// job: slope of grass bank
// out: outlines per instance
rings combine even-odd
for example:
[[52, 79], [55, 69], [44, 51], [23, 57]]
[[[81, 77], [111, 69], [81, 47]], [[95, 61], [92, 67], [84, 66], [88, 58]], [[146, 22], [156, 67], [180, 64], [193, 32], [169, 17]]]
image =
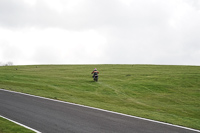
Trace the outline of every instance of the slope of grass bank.
[[[172, 66], [150, 65], [41, 65], [39, 66], [8, 66], [0, 67], [0, 88], [17, 91], [65, 101], [101, 108], [114, 111], [161, 121], [193, 128], [200, 129], [200, 66]], [[93, 82], [90, 72], [96, 67], [99, 71], [99, 82]]]
[[0, 133], [34, 133], [34, 132], [30, 130], [16, 124], [5, 119], [1, 117], [0, 118]]

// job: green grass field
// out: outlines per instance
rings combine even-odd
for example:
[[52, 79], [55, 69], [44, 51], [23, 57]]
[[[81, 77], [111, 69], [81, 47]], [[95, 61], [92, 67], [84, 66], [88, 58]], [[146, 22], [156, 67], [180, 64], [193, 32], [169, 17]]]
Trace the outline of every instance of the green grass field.
[[0, 133], [34, 133], [34, 132], [30, 130], [20, 126], [16, 124], [5, 119], [1, 117], [0, 118]]
[[[127, 114], [151, 119], [165, 122], [188, 127], [196, 129], [200, 129], [200, 66], [178, 66], [156, 65], [40, 65], [38, 66], [4, 66], [0, 67], [0, 88], [22, 92], [65, 101], [81, 104], [104, 109]], [[94, 82], [92, 79], [92, 75], [90, 74], [95, 67], [100, 71], [99, 78], [99, 82]]]

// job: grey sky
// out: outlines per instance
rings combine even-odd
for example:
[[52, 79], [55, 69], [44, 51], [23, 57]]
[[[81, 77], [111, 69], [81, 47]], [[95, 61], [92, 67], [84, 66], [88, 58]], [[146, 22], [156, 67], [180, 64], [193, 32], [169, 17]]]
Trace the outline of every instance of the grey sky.
[[0, 62], [6, 62], [10, 61], [17, 65], [30, 64], [162, 64], [185, 65], [200, 65], [200, 4], [200, 0], [169, 0], [165, 1], [157, 0], [0, 0]]

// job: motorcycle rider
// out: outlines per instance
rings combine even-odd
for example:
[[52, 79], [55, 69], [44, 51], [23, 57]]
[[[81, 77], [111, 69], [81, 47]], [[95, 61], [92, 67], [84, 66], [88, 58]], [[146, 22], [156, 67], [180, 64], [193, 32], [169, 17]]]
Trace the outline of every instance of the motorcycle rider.
[[96, 67], [91, 74], [93, 74], [93, 76], [92, 76], [95, 80], [95, 76], [97, 76], [98, 78], [99, 71], [97, 71]]

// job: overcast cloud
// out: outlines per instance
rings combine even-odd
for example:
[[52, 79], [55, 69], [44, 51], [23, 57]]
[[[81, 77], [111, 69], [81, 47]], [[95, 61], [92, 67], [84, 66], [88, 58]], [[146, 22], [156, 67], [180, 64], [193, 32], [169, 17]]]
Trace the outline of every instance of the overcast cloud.
[[161, 64], [184, 65], [200, 65], [200, 0], [168, 0], [164, 1], [158, 0], [0, 0], [0, 63], [11, 61], [16, 65], [43, 64]]

